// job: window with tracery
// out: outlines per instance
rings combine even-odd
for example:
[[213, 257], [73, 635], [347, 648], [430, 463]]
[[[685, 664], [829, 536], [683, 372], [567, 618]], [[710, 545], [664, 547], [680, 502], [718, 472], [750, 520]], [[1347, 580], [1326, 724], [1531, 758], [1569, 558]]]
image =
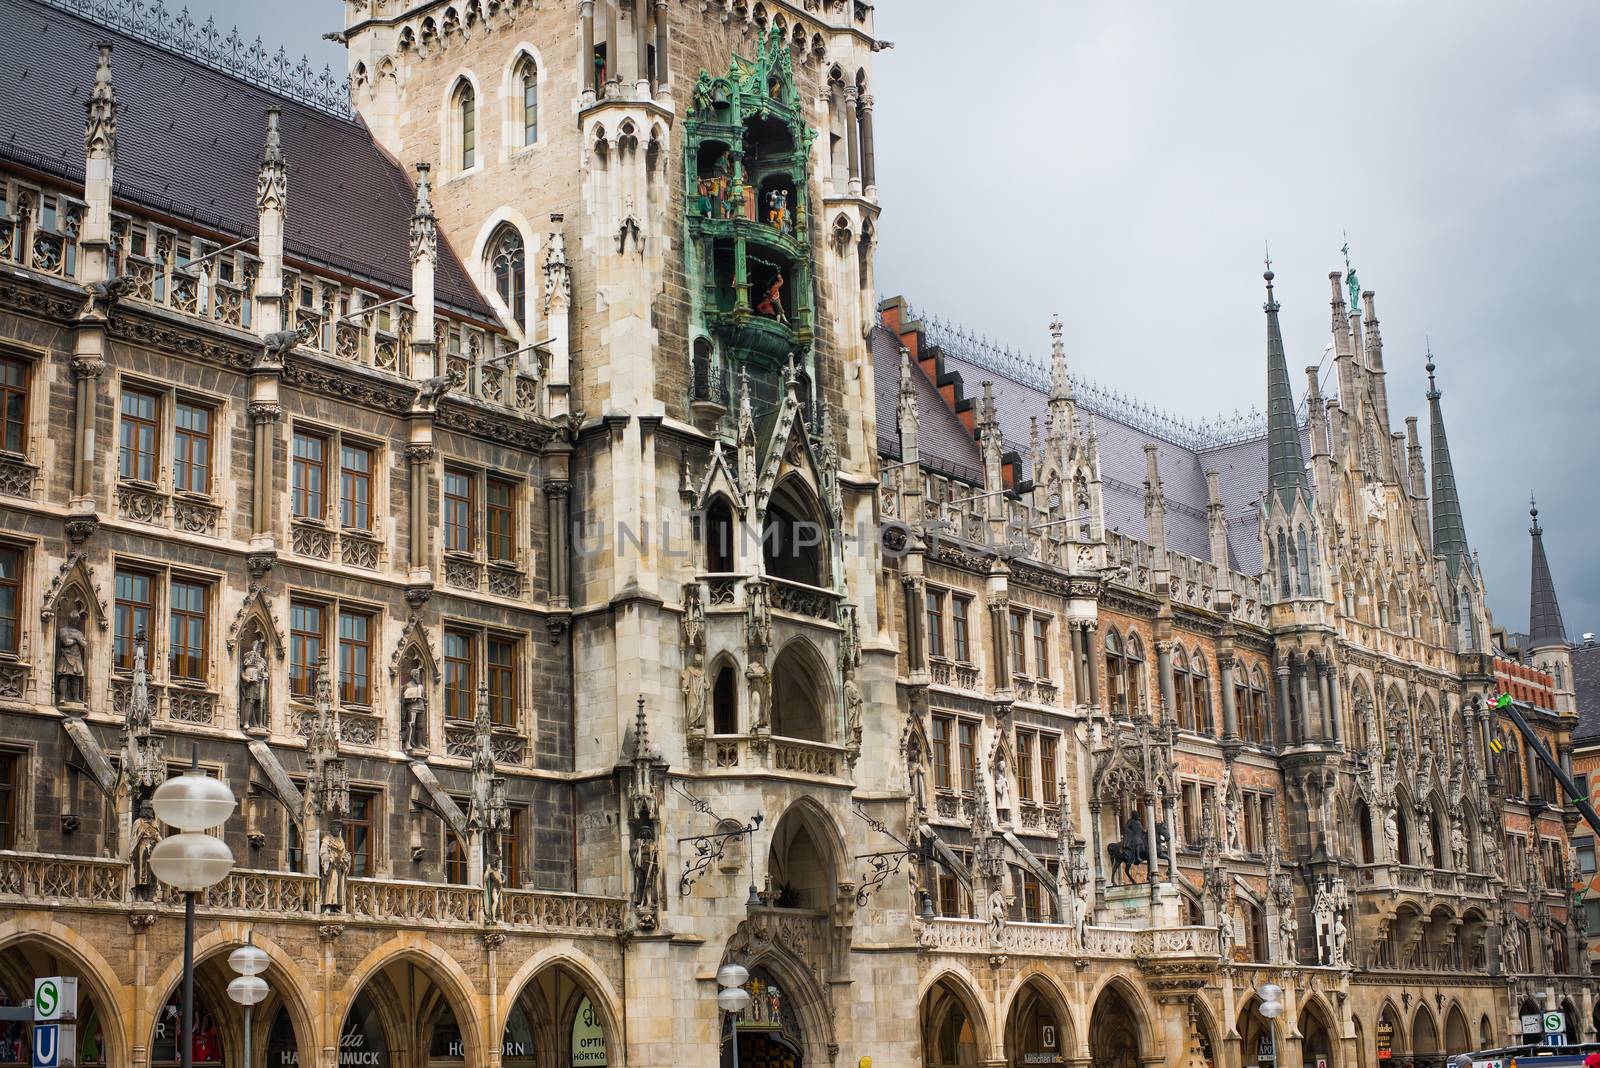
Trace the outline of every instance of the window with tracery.
[[509, 225], [503, 225], [496, 233], [490, 245], [490, 267], [497, 293], [520, 327], [526, 328], [525, 253], [525, 247], [520, 233]]

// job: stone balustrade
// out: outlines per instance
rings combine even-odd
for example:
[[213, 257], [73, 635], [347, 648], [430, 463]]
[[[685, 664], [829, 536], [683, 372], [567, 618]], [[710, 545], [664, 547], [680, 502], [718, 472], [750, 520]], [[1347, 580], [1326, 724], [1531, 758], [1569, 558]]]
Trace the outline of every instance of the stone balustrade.
[[1127, 960], [1217, 956], [1220, 951], [1217, 932], [1210, 927], [1128, 928], [1089, 925], [1084, 928], [1081, 947], [1073, 927], [1057, 924], [1008, 922], [995, 935], [987, 922], [975, 919], [942, 918], [923, 923], [922, 944], [927, 951], [989, 954], [1002, 953], [1026, 956], [1084, 956]]
[[[484, 892], [474, 887], [399, 880], [349, 879], [346, 907], [343, 911], [324, 911], [321, 906], [319, 877], [300, 873], [237, 869], [204, 893], [198, 903], [200, 909], [226, 913], [263, 914], [290, 921], [311, 922], [337, 921], [367, 924], [413, 926], [419, 923], [480, 927], [485, 924]], [[34, 906], [140, 906], [172, 911], [182, 906], [181, 896], [160, 886], [149, 904], [136, 900], [127, 861], [0, 851], [0, 909]], [[500, 923], [507, 928], [608, 935], [621, 931], [627, 906], [623, 899], [525, 889], [509, 889], [502, 892]]]

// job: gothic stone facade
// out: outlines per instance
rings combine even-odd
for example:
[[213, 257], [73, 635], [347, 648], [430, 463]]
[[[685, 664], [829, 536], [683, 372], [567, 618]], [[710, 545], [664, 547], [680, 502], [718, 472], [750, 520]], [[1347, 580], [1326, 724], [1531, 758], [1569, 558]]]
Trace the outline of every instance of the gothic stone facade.
[[[191, 760], [232, 784], [241, 809], [223, 831], [238, 868], [200, 900], [198, 1061], [239, 1064], [243, 1040], [224, 958], [248, 936], [269, 953], [272, 997], [257, 1009], [256, 1063], [679, 1065], [729, 1056], [714, 975], [729, 960], [752, 969], [739, 1055], [755, 1064], [1248, 1063], [1358, 1065], [1390, 1052], [1419, 1061], [1506, 1037], [1513, 1002], [1542, 993], [1587, 1022], [1590, 995], [1567, 974], [1563, 810], [1523, 805], [1489, 756], [1487, 613], [1463, 531], [1432, 537], [1444, 435], [1435, 397], [1434, 494], [1389, 432], [1375, 317], [1333, 305], [1341, 388], [1297, 426], [1269, 291], [1273, 435], [1242, 436], [1231, 472], [1207, 481], [1181, 435], [1149, 435], [1073, 390], [1058, 324], [1047, 390], [1004, 378], [977, 403], [904, 304], [873, 304], [872, 8], [857, 2], [347, 3], [351, 98], [363, 124], [221, 71], [256, 61], [186, 22], [109, 27], [23, 0], [4, 0], [2, 16], [60, 92], [15, 108], [0, 175], [0, 494], [0, 790], [0, 994], [15, 1003], [42, 974], [80, 977], [80, 1064], [173, 1064], [181, 904], [151, 878], [149, 792]], [[1286, 987], [1287, 1014], [1269, 1027], [1252, 992], [1269, 979]], [[199, 107], [156, 126], [161, 100]], [[183, 204], [152, 175], [205, 192]]]

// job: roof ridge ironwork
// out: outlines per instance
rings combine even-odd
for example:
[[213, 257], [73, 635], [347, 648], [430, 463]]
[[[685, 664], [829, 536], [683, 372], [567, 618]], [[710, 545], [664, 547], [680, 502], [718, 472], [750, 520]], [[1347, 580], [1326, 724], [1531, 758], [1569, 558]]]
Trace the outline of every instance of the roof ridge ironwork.
[[328, 63], [319, 75], [304, 54], [296, 64], [282, 45], [270, 53], [259, 35], [248, 44], [235, 26], [223, 35], [213, 15], [197, 25], [185, 5], [176, 15], [160, 0], [38, 0], [42, 4], [95, 23], [247, 83], [344, 120], [354, 119], [347, 76], [337, 77]]

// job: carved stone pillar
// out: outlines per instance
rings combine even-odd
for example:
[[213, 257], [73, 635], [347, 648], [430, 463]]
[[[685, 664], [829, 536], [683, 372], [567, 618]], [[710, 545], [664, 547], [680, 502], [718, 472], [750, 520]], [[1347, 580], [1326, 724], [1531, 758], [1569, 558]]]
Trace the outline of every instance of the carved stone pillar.
[[1342, 739], [1341, 682], [1338, 667], [1330, 662], [1326, 667], [1327, 703], [1330, 731], [1330, 738], [1337, 743]]
[[549, 593], [553, 604], [564, 606], [569, 602], [569, 483], [564, 479], [554, 479], [546, 477], [543, 487], [546, 495], [550, 566]]
[[620, 82], [620, 64], [621, 50], [618, 46], [618, 13], [617, 8], [618, 0], [601, 0], [604, 4], [604, 18], [606, 54], [606, 73], [605, 84], [597, 88], [602, 95], [610, 95], [606, 86], [613, 82]]
[[1234, 669], [1237, 661], [1230, 654], [1218, 657], [1223, 713], [1223, 740], [1228, 741], [1236, 741], [1240, 738], [1237, 705], [1234, 684]]
[[1069, 621], [1068, 625], [1072, 663], [1074, 703], [1081, 705], [1087, 703], [1087, 694], [1086, 665], [1083, 650], [1083, 635], [1082, 624], [1077, 621]]
[[668, 57], [669, 35], [668, 31], [669, 19], [669, 9], [668, 0], [655, 0], [655, 70], [656, 90], [657, 96], [664, 96], [669, 92], [668, 87], [670, 71]]
[[593, 85], [595, 44], [594, 37], [594, 0], [580, 0], [580, 91], [586, 95], [592, 95], [595, 90]]
[[408, 486], [409, 551], [408, 560], [412, 583], [431, 582], [431, 525], [429, 521], [429, 468], [434, 458], [435, 452], [430, 433], [426, 440], [412, 440], [406, 447], [409, 479]]
[[1308, 676], [1308, 661], [1298, 660], [1292, 665], [1295, 678], [1296, 693], [1299, 703], [1298, 715], [1296, 719], [1298, 738], [1304, 741], [1311, 736], [1312, 725], [1309, 718], [1311, 706]]
[[1156, 642], [1158, 658], [1158, 681], [1164, 707], [1162, 719], [1174, 717], [1176, 710], [1175, 687], [1172, 662], [1173, 642], [1166, 640]]
[[849, 181], [849, 192], [854, 195], [861, 194], [861, 159], [858, 115], [859, 99], [859, 89], [853, 85], [847, 85], [844, 89], [846, 112], [847, 153]]
[[1098, 646], [1098, 632], [1097, 623], [1086, 621], [1083, 625], [1082, 638], [1088, 687], [1088, 701], [1091, 706], [1099, 707], [1101, 690], [1100, 676], [1101, 660], [1097, 654]]
[[908, 576], [903, 582], [906, 624], [906, 652], [909, 671], [913, 673], [921, 672], [927, 669], [923, 632], [924, 620], [924, 585], [920, 576]]
[[862, 179], [865, 192], [870, 197], [876, 190], [874, 145], [872, 119], [873, 99], [871, 95], [864, 95], [860, 101], [860, 119], [862, 151]]
[[1286, 656], [1275, 668], [1277, 683], [1279, 736], [1278, 743], [1282, 748], [1293, 744], [1294, 736], [1291, 728], [1292, 720], [1292, 713], [1290, 697], [1290, 665]]
[[1006, 616], [1009, 604], [1008, 599], [1003, 595], [990, 595], [989, 608], [991, 631], [993, 689], [997, 691], [1010, 689], [1010, 656]]
[[79, 337], [79, 351], [71, 362], [75, 390], [74, 439], [71, 512], [75, 515], [94, 513], [94, 499], [95, 436], [93, 431], [97, 405], [98, 381], [105, 369], [105, 362], [97, 350], [104, 340], [103, 328], [94, 339]]
[[282, 409], [277, 400], [276, 379], [273, 375], [270, 399], [263, 390], [248, 406], [253, 438], [251, 518], [251, 541], [253, 551], [272, 550], [275, 546], [274, 470], [274, 445]]

